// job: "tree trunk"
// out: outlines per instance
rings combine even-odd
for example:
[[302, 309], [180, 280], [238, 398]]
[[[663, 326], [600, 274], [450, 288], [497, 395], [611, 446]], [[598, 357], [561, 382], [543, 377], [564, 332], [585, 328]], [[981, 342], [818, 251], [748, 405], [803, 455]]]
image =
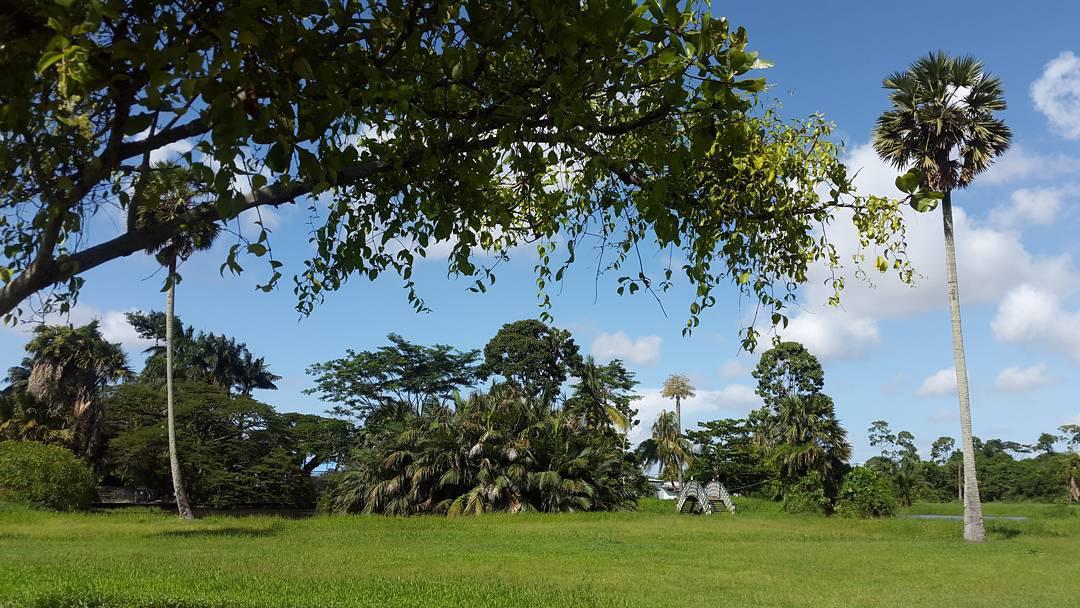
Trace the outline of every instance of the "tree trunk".
[[175, 499], [178, 511], [179, 517], [186, 520], [193, 520], [194, 517], [184, 489], [177, 450], [174, 395], [173, 348], [173, 337], [175, 286], [174, 280], [176, 263], [174, 259], [169, 266], [169, 286], [167, 292], [166, 315], [166, 375], [168, 436], [170, 467]]
[[945, 191], [942, 203], [943, 223], [946, 254], [947, 286], [951, 317], [953, 350], [960, 410], [960, 418], [962, 437], [964, 488], [964, 539], [969, 542], [985, 542], [985, 532], [976, 472], [967, 369], [963, 338], [954, 239], [954, 232], [951, 202], [951, 192]]
[[957, 463], [957, 479], [956, 484], [958, 495], [958, 502], [963, 503], [963, 497], [962, 474], [963, 468], [961, 463]]
[[[677, 439], [681, 440], [683, 429], [681, 419], [681, 399], [677, 395], [675, 399], [676, 403], [677, 435]], [[683, 477], [683, 465], [682, 461], [677, 461], [678, 476], [679, 490], [682, 491], [684, 478]]]

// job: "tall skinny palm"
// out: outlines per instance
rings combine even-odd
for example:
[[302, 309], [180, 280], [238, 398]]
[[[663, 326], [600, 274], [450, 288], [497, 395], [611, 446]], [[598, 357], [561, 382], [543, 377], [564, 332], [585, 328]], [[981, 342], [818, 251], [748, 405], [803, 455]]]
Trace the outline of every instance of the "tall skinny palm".
[[882, 159], [901, 169], [912, 167], [922, 172], [921, 188], [941, 192], [948, 294], [951, 315], [952, 337], [960, 410], [965, 490], [964, 539], [973, 542], [984, 542], [985, 534], [975, 464], [968, 380], [962, 331], [956, 263], [951, 195], [953, 190], [966, 187], [1009, 148], [1012, 131], [994, 114], [1006, 108], [1001, 81], [984, 72], [982, 63], [971, 57], [950, 57], [939, 51], [919, 59], [905, 71], [888, 76], [883, 83], [890, 92], [891, 109], [879, 116], [873, 135], [874, 148]]
[[[681, 438], [683, 431], [683, 427], [681, 417], [681, 401], [695, 396], [694, 388], [690, 382], [687, 376], [679, 374], [673, 374], [666, 379], [663, 386], [662, 393], [663, 397], [675, 400], [675, 421], [678, 434]], [[683, 471], [680, 465], [678, 472], [678, 481], [681, 490], [683, 483]]]
[[[195, 230], [181, 231], [161, 245], [148, 250], [168, 271], [166, 287], [166, 363], [167, 421], [170, 467], [175, 499], [180, 518], [189, 520], [194, 518], [183, 484], [176, 439], [174, 371], [174, 316], [176, 284], [180, 278], [176, 271], [179, 263], [187, 259], [197, 251], [210, 249], [220, 230], [218, 224], [207, 224]], [[168, 221], [185, 211], [203, 191], [191, 173], [178, 165], [165, 163], [156, 165], [151, 179], [144, 189], [140, 207], [139, 220], [146, 226]]]
[[678, 471], [680, 491], [682, 487], [682, 469], [689, 464], [692, 457], [692, 446], [688, 439], [681, 435], [677, 422], [677, 417], [675, 412], [662, 411], [653, 425], [651, 431], [651, 437], [643, 443], [640, 449], [642, 458], [647, 468], [659, 463], [661, 475], [673, 468]]

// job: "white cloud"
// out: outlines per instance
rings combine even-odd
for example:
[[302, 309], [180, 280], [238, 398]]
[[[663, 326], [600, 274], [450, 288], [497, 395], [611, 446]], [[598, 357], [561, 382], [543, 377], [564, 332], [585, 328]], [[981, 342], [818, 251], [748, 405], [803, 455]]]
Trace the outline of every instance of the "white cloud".
[[[761, 406], [761, 401], [751, 386], [740, 384], [731, 384], [719, 389], [697, 389], [695, 397], [684, 400], [681, 406], [684, 429], [695, 429], [698, 422], [720, 418], [736, 418], [745, 416], [748, 412]], [[652, 425], [661, 411], [674, 411], [674, 404], [672, 400], [662, 397], [660, 388], [645, 388], [638, 391], [642, 398], [634, 404], [638, 411], [638, 419], [641, 423], [628, 435], [632, 444], [637, 444], [649, 436]]]
[[192, 143], [186, 140], [176, 141], [151, 151], [150, 156], [150, 162], [154, 164], [175, 159], [180, 156], [192, 150], [194, 146]]
[[1044, 188], [1042, 189], [1019, 189], [1012, 193], [1010, 203], [1006, 206], [995, 207], [991, 212], [990, 218], [993, 223], [1006, 228], [1026, 224], [1044, 225], [1052, 223], [1056, 219], [1061, 208], [1064, 190]]
[[242, 231], [251, 238], [255, 237], [260, 229], [259, 222], [268, 232], [273, 232], [279, 228], [281, 224], [281, 213], [278, 209], [268, 206], [262, 206], [262, 207], [249, 209], [241, 213], [238, 217]]
[[[132, 326], [127, 322], [124, 311], [102, 311], [92, 306], [80, 304], [67, 315], [51, 314], [46, 316], [43, 323], [50, 324], [63, 324], [78, 327], [86, 324], [93, 320], [97, 320], [103, 337], [107, 341], [120, 344], [127, 352], [138, 352], [152, 345], [154, 341], [140, 338]], [[37, 323], [24, 323], [8, 329], [25, 335], [28, 339]]]
[[1063, 136], [1070, 139], [1080, 139], [1080, 57], [1069, 51], [1065, 51], [1046, 64], [1042, 76], [1031, 85], [1031, 95], [1037, 109], [1047, 117], [1051, 126]]
[[978, 178], [976, 183], [981, 184], [998, 185], [1023, 179], [1044, 181], [1062, 175], [1067, 175], [1080, 171], [1080, 158], [1075, 158], [1060, 154], [1041, 154], [1029, 152], [1024, 146], [1016, 144], [1005, 155], [995, 161], [994, 165], [983, 175]]
[[926, 378], [918, 388], [915, 393], [917, 397], [928, 397], [955, 394], [957, 390], [957, 382], [955, 370], [952, 368], [946, 368], [938, 371]]
[[936, 423], [951, 422], [955, 421], [959, 419], [958, 411], [954, 408], [941, 408], [932, 413], [929, 417], [929, 420]]
[[1062, 305], [1060, 296], [1051, 290], [1025, 284], [1014, 289], [1003, 300], [991, 325], [995, 338], [1002, 341], [1040, 346], [1064, 352], [1080, 364], [1080, 311], [1066, 310]]
[[792, 317], [787, 328], [778, 331], [782, 338], [800, 342], [812, 353], [820, 359], [839, 359], [856, 357], [880, 342], [880, 333], [876, 321], [870, 318], [846, 313], [841, 309], [825, 306], [815, 312], [805, 311]]
[[1052, 383], [1053, 381], [1048, 372], [1047, 367], [1043, 362], [1027, 367], [1014, 366], [1006, 368], [999, 373], [996, 382], [996, 387], [1000, 390], [1010, 392], [1022, 392], [1032, 390]]
[[659, 364], [662, 339], [658, 336], [643, 336], [632, 340], [623, 330], [615, 333], [601, 333], [592, 341], [591, 352], [597, 359], [604, 361], [619, 358], [639, 366], [650, 367]]
[[[944, 244], [940, 211], [922, 214], [906, 209], [907, 254], [918, 275], [913, 286], [902, 283], [894, 272], [881, 274], [872, 268], [866, 268], [871, 282], [854, 278], [853, 256], [859, 249], [858, 235], [844, 214], [831, 225], [828, 234], [846, 266], [842, 273], [848, 279], [841, 295], [841, 306], [855, 324], [861, 324], [866, 345], [873, 343], [871, 324], [879, 319], [905, 317], [931, 310], [944, 310], [947, 306], [944, 262]], [[1053, 256], [1037, 255], [1027, 249], [1018, 231], [1001, 229], [981, 223], [971, 217], [960, 207], [954, 207], [954, 220], [961, 295], [965, 305], [994, 302], [1025, 281], [1057, 293], [1064, 293], [1080, 287], [1080, 276], [1068, 255]], [[860, 192], [894, 196], [899, 194], [893, 185], [897, 171], [881, 162], [869, 143], [854, 149], [844, 161], [859, 172], [856, 183]], [[805, 301], [809, 307], [820, 306], [831, 295], [832, 289], [828, 283], [831, 273], [822, 263], [812, 268], [806, 284]], [[870, 261], [876, 256], [876, 252], [866, 250], [865, 254]], [[964, 202], [965, 192], [956, 197]]]
[[748, 375], [751, 371], [749, 367], [737, 359], [730, 359], [722, 364], [719, 370], [720, 377], [725, 380]]

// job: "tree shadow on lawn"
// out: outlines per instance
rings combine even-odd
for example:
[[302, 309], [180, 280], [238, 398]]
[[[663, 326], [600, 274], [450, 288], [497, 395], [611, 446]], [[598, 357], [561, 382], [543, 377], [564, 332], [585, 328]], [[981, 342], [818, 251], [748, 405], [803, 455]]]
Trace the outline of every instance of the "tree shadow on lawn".
[[253, 528], [238, 526], [230, 526], [214, 528], [182, 529], [169, 530], [160, 532], [153, 535], [159, 537], [184, 538], [209, 538], [216, 537], [239, 538], [256, 538], [271, 537], [277, 535], [281, 529], [279, 525], [275, 524], [268, 527], [260, 528]]

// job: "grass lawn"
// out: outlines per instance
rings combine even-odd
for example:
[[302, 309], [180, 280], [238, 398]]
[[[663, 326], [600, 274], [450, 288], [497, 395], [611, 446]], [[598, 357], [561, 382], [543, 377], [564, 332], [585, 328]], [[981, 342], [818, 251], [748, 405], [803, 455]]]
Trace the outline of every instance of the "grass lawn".
[[[1071, 606], [1080, 598], [1080, 508], [1048, 505], [988, 505], [988, 514], [1028, 516], [1028, 521], [988, 521], [992, 541], [977, 547], [962, 543], [960, 521], [899, 519], [864, 521], [781, 515], [771, 503], [742, 499], [740, 515], [700, 517], [674, 514], [672, 504], [646, 500], [635, 513], [392, 519], [376, 516], [319, 517], [306, 520], [213, 517], [186, 525], [163, 513], [145, 510], [73, 515], [44, 513], [0, 506], [0, 606], [278, 607], [389, 606], [892, 606], [908, 608], [920, 606]], [[911, 513], [957, 514], [958, 505], [917, 505]]]

